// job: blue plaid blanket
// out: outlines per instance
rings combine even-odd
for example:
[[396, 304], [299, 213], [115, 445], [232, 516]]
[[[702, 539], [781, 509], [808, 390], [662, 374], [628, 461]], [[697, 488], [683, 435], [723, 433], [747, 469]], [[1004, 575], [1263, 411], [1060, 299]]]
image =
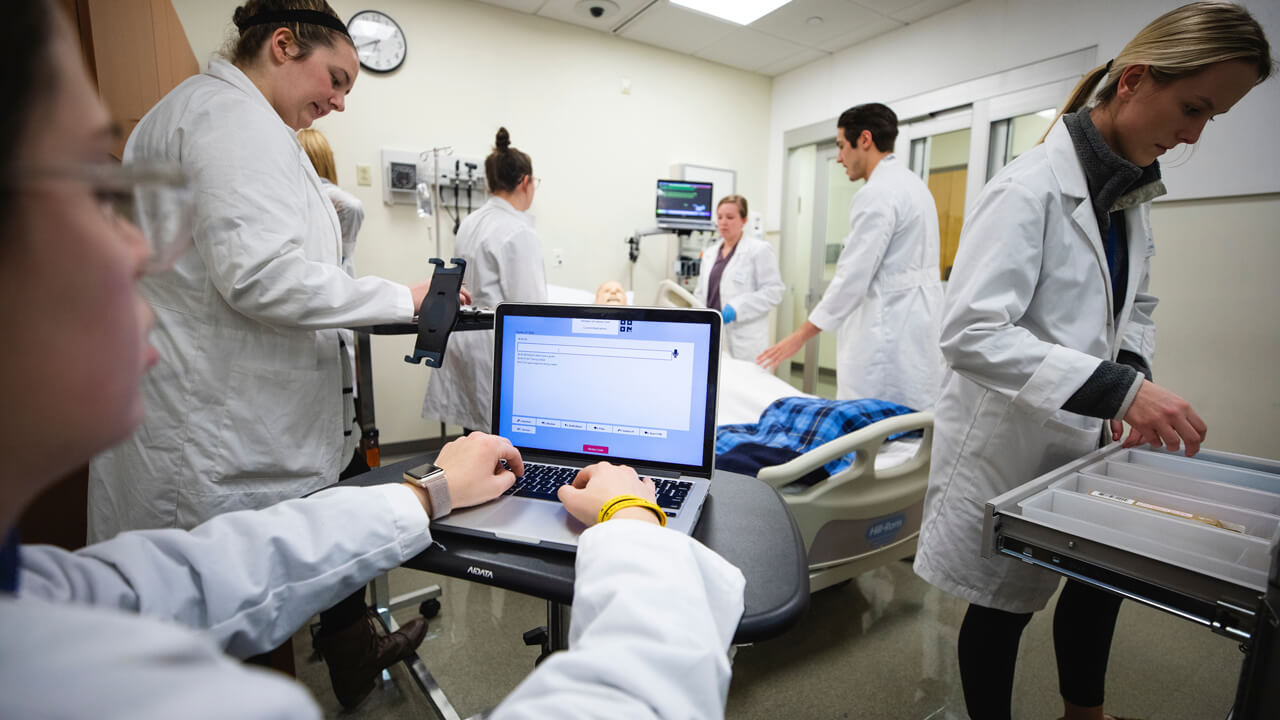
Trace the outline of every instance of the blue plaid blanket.
[[[784, 397], [772, 403], [763, 413], [757, 423], [718, 426], [716, 442], [717, 467], [754, 476], [762, 467], [783, 463], [836, 438], [890, 417], [914, 412], [911, 408], [875, 399], [847, 400], [843, 401], [804, 397]], [[813, 481], [835, 474], [851, 465], [855, 457], [851, 454], [827, 463]], [[892, 435], [889, 440], [920, 434], [917, 432]]]

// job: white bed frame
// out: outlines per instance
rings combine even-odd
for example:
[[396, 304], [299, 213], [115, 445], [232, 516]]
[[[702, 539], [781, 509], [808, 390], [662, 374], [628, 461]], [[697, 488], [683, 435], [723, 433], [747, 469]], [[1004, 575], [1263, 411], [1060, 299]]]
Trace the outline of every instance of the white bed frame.
[[[794, 516], [801, 532], [809, 561], [811, 593], [838, 584], [877, 567], [912, 556], [916, 549], [930, 466], [933, 416], [929, 411], [892, 417], [824, 444], [784, 464], [763, 468], [757, 477], [779, 491]], [[687, 289], [668, 279], [660, 282], [655, 304], [664, 307], [704, 307]], [[855, 452], [856, 460], [847, 469], [807, 487], [795, 484], [797, 480], [832, 461]], [[769, 381], [778, 393], [754, 411], [754, 419], [777, 397], [800, 394], [776, 376], [745, 379], [756, 390]], [[918, 430], [923, 431], [923, 439], [887, 441], [888, 436]], [[720, 423], [744, 421], [751, 413], [740, 406], [733, 408], [737, 417]], [[751, 398], [757, 405], [763, 398]]]
[[[809, 558], [810, 589], [813, 593], [915, 553], [930, 468], [933, 415], [929, 412], [918, 412], [886, 419], [831, 441], [781, 465], [764, 468], [757, 474], [760, 480], [779, 490], [796, 520]], [[793, 485], [796, 480], [834, 460], [854, 452], [857, 459], [845, 469], [810, 486]], [[885, 442], [890, 435], [922, 429], [923, 439]]]

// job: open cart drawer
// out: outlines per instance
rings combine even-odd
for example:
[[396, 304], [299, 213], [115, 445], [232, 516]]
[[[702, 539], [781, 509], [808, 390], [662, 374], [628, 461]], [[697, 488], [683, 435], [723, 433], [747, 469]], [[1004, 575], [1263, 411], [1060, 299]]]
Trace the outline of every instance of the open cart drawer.
[[1280, 462], [1204, 449], [1193, 458], [1153, 449], [1125, 449], [1117, 442], [1033, 480], [986, 503], [983, 555], [1005, 554], [1192, 620], [1230, 637], [1247, 641], [1254, 628], [1260, 600], [1267, 591], [1268, 578], [1280, 533]]

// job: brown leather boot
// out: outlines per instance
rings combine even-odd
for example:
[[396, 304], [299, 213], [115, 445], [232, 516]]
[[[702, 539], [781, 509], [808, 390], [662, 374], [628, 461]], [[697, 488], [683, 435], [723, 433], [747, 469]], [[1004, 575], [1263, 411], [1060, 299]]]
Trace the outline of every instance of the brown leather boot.
[[351, 710], [361, 703], [375, 687], [375, 681], [382, 670], [412, 655], [425, 638], [427, 623], [423, 617], [417, 617], [403, 625], [395, 632], [388, 635], [379, 634], [375, 628], [382, 626], [370, 613], [355, 623], [336, 632], [315, 639], [315, 649], [324, 656], [334, 692], [343, 709]]

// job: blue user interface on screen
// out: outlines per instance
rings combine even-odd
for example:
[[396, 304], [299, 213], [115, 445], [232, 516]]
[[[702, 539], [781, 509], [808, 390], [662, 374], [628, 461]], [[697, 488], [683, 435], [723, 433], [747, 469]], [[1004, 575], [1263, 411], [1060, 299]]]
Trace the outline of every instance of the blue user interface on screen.
[[519, 447], [597, 455], [602, 457], [701, 466], [704, 454], [704, 433], [707, 416], [708, 369], [711, 325], [700, 323], [507, 315], [502, 328], [501, 384], [498, 399], [498, 432]]
[[656, 215], [659, 220], [669, 218], [693, 220], [712, 220], [712, 201], [713, 185], [709, 183], [686, 181], [658, 180], [656, 198]]

